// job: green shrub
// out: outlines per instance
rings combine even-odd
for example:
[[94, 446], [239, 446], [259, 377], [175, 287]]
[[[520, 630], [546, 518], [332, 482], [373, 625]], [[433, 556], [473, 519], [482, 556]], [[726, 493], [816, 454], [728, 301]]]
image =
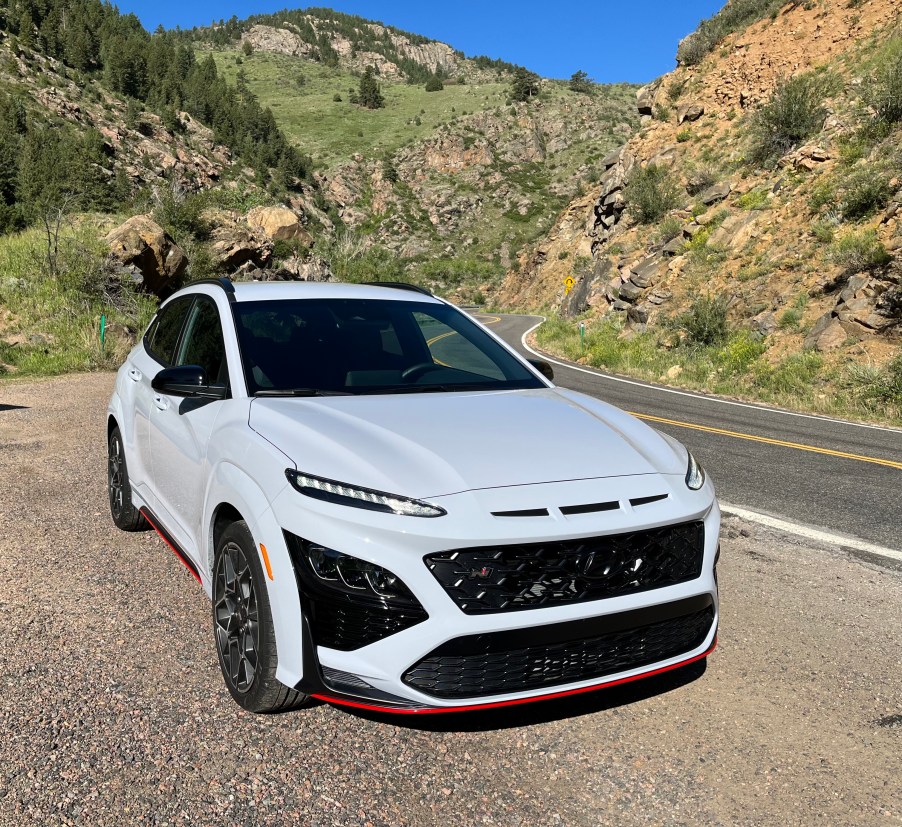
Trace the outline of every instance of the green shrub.
[[891, 257], [877, 237], [875, 230], [867, 229], [860, 232], [851, 232], [844, 236], [833, 244], [830, 251], [831, 259], [842, 266], [847, 270], [853, 272], [872, 270], [885, 265], [890, 261]]
[[769, 204], [769, 200], [767, 191], [763, 189], [753, 189], [736, 199], [736, 205], [742, 209], [751, 211], [765, 209]]
[[728, 297], [724, 295], [714, 296], [702, 296], [698, 298], [690, 309], [682, 314], [677, 319], [677, 324], [685, 332], [688, 343], [702, 345], [719, 345], [726, 341], [729, 335], [729, 327], [727, 319]]
[[766, 164], [782, 156], [822, 129], [826, 114], [823, 103], [830, 86], [830, 79], [822, 73], [810, 72], [781, 81], [777, 86], [770, 100], [755, 113], [752, 120], [752, 144], [749, 158], [755, 163]]
[[864, 97], [866, 102], [874, 111], [877, 120], [889, 125], [902, 121], [902, 36], [896, 35], [884, 48], [879, 56], [875, 67], [865, 88]]
[[444, 89], [444, 85], [441, 79], [437, 76], [433, 75], [427, 81], [425, 85], [425, 92], [432, 92], [441, 91]]
[[682, 231], [682, 222], [674, 216], [668, 216], [659, 224], [656, 236], [658, 242], [665, 244], [680, 235]]
[[683, 129], [677, 133], [676, 137], [677, 143], [689, 142], [692, 138], [692, 134], [691, 130], [687, 129]]
[[893, 189], [890, 185], [890, 178], [881, 169], [868, 165], [856, 167], [841, 183], [841, 209], [844, 219], [854, 220], [866, 217], [885, 207], [893, 194]]
[[835, 226], [830, 221], [815, 221], [811, 226], [811, 231], [817, 241], [824, 244], [828, 244], [833, 242], [835, 234]]
[[650, 164], [636, 171], [624, 190], [624, 197], [631, 212], [639, 223], [646, 224], [659, 220], [669, 211], [679, 206], [681, 202], [681, 187], [666, 167]]

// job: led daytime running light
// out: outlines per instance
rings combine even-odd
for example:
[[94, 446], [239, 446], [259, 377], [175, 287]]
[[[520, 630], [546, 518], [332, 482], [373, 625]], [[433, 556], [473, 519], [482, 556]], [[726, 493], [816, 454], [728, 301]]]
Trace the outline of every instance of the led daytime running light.
[[446, 511], [439, 507], [425, 502], [388, 493], [354, 486], [288, 469], [285, 475], [294, 488], [303, 495], [333, 503], [399, 515], [431, 518], [445, 515]]

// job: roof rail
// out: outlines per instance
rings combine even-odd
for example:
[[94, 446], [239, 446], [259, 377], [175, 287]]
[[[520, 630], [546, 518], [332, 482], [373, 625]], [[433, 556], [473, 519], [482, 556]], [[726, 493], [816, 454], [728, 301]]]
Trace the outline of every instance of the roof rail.
[[230, 296], [235, 294], [235, 288], [230, 278], [226, 277], [220, 277], [216, 278], [203, 279], [191, 282], [188, 286], [192, 286], [204, 284], [216, 285], [222, 288]]
[[435, 295], [428, 289], [411, 283], [388, 281], [375, 281], [373, 282], [365, 282], [366, 285], [405, 290], [416, 292], [432, 297]]

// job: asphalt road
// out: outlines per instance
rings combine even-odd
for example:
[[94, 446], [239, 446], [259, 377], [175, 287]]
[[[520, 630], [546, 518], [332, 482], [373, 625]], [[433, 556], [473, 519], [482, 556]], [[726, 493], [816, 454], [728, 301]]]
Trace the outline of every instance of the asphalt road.
[[587, 695], [486, 713], [411, 720], [355, 714], [322, 703], [279, 716], [253, 716], [238, 709], [225, 689], [216, 662], [209, 603], [191, 576], [154, 532], [122, 533], [110, 522], [105, 485], [105, 412], [114, 377], [95, 374], [40, 381], [0, 383], [0, 734], [0, 826], [16, 827], [159, 825], [316, 826], [501, 827], [675, 825], [902, 825], [899, 757], [902, 752], [902, 573], [852, 559], [840, 551], [729, 517], [722, 531], [720, 644], [706, 665]]
[[[895, 550], [902, 550], [902, 431], [788, 413], [757, 406], [730, 404], [712, 397], [671, 391], [644, 383], [628, 382], [554, 365], [556, 384], [591, 395], [631, 412], [654, 418], [649, 423], [683, 441], [712, 476], [719, 498], [726, 503]], [[533, 356], [522, 348], [521, 336], [542, 318], [531, 316], [482, 317], [499, 336], [529, 358]], [[792, 444], [781, 446], [761, 439]]]

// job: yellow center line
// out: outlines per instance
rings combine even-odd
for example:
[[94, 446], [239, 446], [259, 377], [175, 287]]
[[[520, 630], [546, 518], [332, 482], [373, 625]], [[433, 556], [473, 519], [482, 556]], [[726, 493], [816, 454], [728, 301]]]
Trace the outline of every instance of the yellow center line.
[[842, 458], [876, 464], [902, 470], [902, 462], [897, 462], [885, 459], [860, 455], [813, 446], [733, 431], [633, 412], [629, 412], [634, 416], [643, 420], [728, 436], [740, 439], [785, 447]]

